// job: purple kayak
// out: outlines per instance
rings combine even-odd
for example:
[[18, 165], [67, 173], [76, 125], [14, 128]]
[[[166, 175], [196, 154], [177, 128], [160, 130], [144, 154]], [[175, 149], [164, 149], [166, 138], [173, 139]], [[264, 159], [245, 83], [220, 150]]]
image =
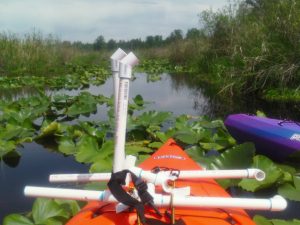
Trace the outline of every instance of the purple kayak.
[[275, 160], [282, 161], [286, 159], [290, 155], [299, 151], [300, 155], [300, 123], [292, 121], [282, 120], [260, 117], [244, 114], [232, 114], [234, 115], [229, 115], [225, 121], [225, 124], [230, 134], [239, 142], [243, 142], [250, 141], [254, 143], [258, 153], [263, 154]]

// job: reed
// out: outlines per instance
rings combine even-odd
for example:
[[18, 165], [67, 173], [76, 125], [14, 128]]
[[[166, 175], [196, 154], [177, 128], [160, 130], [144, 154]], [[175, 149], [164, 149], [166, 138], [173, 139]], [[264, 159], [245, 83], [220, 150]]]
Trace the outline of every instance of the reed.
[[2, 32], [0, 35], [0, 76], [20, 76], [25, 75], [46, 76], [61, 75], [68, 72], [65, 65], [69, 63], [84, 64], [95, 64], [101, 61], [102, 56], [101, 53], [90, 50], [85, 50], [79, 49], [50, 35], [45, 37], [40, 32], [32, 32], [21, 37], [15, 34]]

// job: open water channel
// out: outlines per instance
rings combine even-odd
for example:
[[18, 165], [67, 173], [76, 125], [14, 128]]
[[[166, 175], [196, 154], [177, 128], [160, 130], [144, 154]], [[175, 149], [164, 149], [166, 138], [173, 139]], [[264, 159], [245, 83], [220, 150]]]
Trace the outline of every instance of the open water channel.
[[[264, 111], [267, 115], [282, 118], [298, 119], [299, 115], [293, 113], [284, 105], [277, 106], [256, 100], [246, 99], [237, 103], [222, 103], [212, 94], [208, 86], [200, 87], [187, 75], [175, 75], [163, 74], [160, 81], [153, 82], [147, 81], [147, 74], [136, 74], [136, 79], [131, 83], [130, 90], [130, 96], [133, 97], [138, 94], [142, 95], [145, 101], [148, 102], [146, 110], [171, 111], [174, 115], [187, 114], [196, 116], [199, 115], [207, 115], [213, 118], [219, 117], [223, 118], [230, 113], [254, 113], [258, 109]], [[36, 143], [28, 143], [17, 149], [22, 155], [19, 161], [7, 163], [0, 161], [0, 222], [8, 213], [19, 213], [31, 210], [33, 199], [24, 197], [23, 190], [26, 185], [43, 186], [51, 186], [48, 181], [49, 174], [54, 173], [84, 173], [88, 171], [87, 165], [77, 163], [72, 157], [67, 157], [51, 149], [51, 147], [46, 147]], [[113, 92], [112, 78], [109, 78], [104, 85], [99, 87], [93, 86], [86, 90], [94, 94], [102, 94], [106, 96], [111, 96]], [[97, 113], [87, 117], [82, 116], [77, 119], [82, 120], [93, 120], [91, 121], [104, 120], [107, 118], [107, 108], [99, 105]], [[300, 210], [299, 205], [292, 203], [286, 212], [271, 216], [285, 218], [299, 218], [295, 212]], [[17, 98], [24, 95], [24, 91], [8, 95], [0, 92], [1, 98], [10, 97]], [[73, 91], [61, 90], [58, 92], [74, 95], [79, 91]], [[234, 191], [238, 194], [246, 195], [247, 194]]]

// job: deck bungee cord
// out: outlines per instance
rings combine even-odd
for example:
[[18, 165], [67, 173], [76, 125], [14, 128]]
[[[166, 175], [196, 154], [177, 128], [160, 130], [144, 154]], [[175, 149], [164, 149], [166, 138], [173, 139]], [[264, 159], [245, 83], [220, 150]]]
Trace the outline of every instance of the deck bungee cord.
[[[211, 210], [212, 214], [216, 213], [216, 209], [220, 209], [218, 213], [222, 215], [222, 210], [229, 209], [238, 209], [280, 211], [288, 207], [285, 199], [278, 195], [268, 199], [246, 198], [231, 198], [213, 181], [207, 179], [237, 179], [244, 178], [255, 179], [259, 181], [264, 180], [265, 172], [255, 168], [239, 170], [201, 170], [200, 166], [191, 160], [171, 138], [153, 155], [170, 151], [176, 156], [175, 152], [186, 155], [182, 157], [161, 157], [167, 155], [154, 156], [150, 159], [145, 161], [140, 167], [135, 166], [136, 157], [125, 155], [126, 126], [130, 81], [133, 67], [138, 63], [137, 57], [131, 52], [127, 55], [122, 49], [118, 49], [111, 57], [111, 65], [114, 82], [115, 140], [113, 164], [113, 173], [72, 174], [53, 174], [49, 176], [49, 181], [53, 183], [62, 182], [86, 182], [101, 181], [108, 182], [108, 190], [103, 191], [26, 186], [23, 193], [27, 196], [77, 200], [90, 202], [94, 201], [105, 204], [111, 203], [114, 207], [114, 214], [100, 214], [98, 218], [91, 216], [93, 211], [86, 208], [71, 220], [69, 224], [121, 224], [150, 224], [155, 225], [174, 224], [178, 225], [187, 224], [195, 224], [205, 215], [197, 209]], [[242, 211], [235, 213], [226, 212], [235, 223], [242, 224], [253, 224], [252, 220]], [[217, 190], [222, 190], [222, 196], [206, 196], [199, 194], [205, 185]], [[132, 221], [132, 209], [136, 210], [136, 219]], [[213, 224], [209, 216], [205, 219], [205, 224]], [[185, 158], [187, 165], [179, 163]], [[162, 215], [162, 209], [169, 216]]]

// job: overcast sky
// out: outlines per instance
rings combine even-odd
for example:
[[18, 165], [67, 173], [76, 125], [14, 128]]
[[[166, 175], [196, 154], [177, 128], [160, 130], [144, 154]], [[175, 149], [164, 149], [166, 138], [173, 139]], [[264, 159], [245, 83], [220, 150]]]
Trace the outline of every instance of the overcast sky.
[[166, 37], [175, 29], [181, 29], [185, 31], [190, 28], [199, 27], [199, 19], [198, 15], [202, 10], [209, 9], [217, 10], [227, 4], [227, 0], [0, 0], [0, 32], [11, 32], [21, 34], [32, 32], [34, 29], [40, 31], [44, 34], [50, 33], [63, 40], [93, 42], [97, 36], [103, 35], [107, 41], [111, 38], [118, 40], [126, 40], [134, 38], [144, 38], [149, 35], [162, 35]]

